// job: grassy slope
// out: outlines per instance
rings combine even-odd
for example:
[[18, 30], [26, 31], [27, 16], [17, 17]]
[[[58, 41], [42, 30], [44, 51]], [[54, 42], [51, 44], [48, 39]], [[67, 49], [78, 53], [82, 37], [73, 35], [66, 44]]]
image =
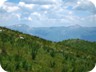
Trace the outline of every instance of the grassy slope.
[[[96, 43], [94, 42], [90, 42], [77, 39], [66, 40], [61, 42], [55, 43], [56, 42], [47, 41], [38, 37], [32, 36], [26, 34], [20, 33], [22, 32], [15, 31], [5, 28], [0, 27], [0, 34], [0, 63], [4, 69], [10, 72], [85, 72], [91, 70], [94, 66], [96, 62], [96, 56], [95, 58], [96, 52]], [[22, 37], [25, 39], [20, 39], [20, 37]]]

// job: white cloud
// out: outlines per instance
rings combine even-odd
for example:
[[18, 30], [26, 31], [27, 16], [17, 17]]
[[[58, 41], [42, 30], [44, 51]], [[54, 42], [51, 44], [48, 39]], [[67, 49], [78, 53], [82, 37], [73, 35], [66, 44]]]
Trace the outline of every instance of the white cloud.
[[41, 14], [37, 12], [33, 12], [31, 15], [39, 16], [40, 18]]
[[51, 5], [42, 5], [42, 8], [48, 9], [51, 8]]
[[82, 3], [79, 1], [78, 0], [77, 5], [80, 5]]
[[[0, 9], [0, 24], [14, 24], [15, 22], [18, 23], [35, 24], [31, 26], [41, 26], [39, 25], [44, 26], [62, 26], [68, 24], [77, 24], [84, 25], [82, 24], [86, 25], [91, 26], [91, 24], [95, 23], [96, 23], [96, 22], [93, 22], [93, 18], [89, 15], [94, 15], [96, 14], [96, 9], [93, 3], [87, 0], [73, 0], [75, 1], [71, 0], [21, 0], [18, 4], [10, 2], [6, 1], [8, 2], [3, 3], [2, 7]], [[96, 15], [95, 17], [93, 16], [94, 18], [95, 19], [96, 19]], [[92, 13], [94, 12], [94, 14], [90, 14]], [[96, 26], [95, 24], [93, 25]], [[80, 16], [81, 15], [83, 16]], [[84, 16], [85, 15], [87, 16]], [[88, 20], [90, 21], [87, 21]]]
[[4, 3], [6, 1], [8, 0], [0, 0], [0, 8]]
[[4, 9], [8, 12], [13, 12], [19, 10], [19, 7], [15, 6], [3, 6], [3, 10]]
[[87, 0], [83, 1], [85, 0], [80, 0], [82, 1], [77, 1], [77, 3], [73, 8], [73, 9], [81, 11], [88, 11], [92, 13], [95, 13], [96, 9], [93, 3]]
[[25, 7], [30, 9], [34, 9], [32, 8], [36, 5], [32, 4], [26, 4], [23, 2], [19, 2], [18, 6], [19, 5], [21, 7]]
[[8, 2], [7, 2], [3, 4], [1, 8], [2, 9], [8, 12], [14, 12], [19, 10], [20, 8], [16, 5], [12, 3]]
[[71, 11], [67, 12], [70, 14], [68, 15], [72, 15], [73, 12]]
[[32, 21], [32, 18], [30, 17], [27, 18], [29, 19], [27, 20]]

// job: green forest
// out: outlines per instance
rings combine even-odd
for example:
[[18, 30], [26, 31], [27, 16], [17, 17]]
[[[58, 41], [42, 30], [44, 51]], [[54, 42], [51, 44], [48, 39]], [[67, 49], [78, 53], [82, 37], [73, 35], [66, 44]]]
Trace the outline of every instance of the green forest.
[[5, 70], [9, 72], [87, 72], [93, 69], [95, 65], [96, 61], [96, 42], [91, 42], [78, 39], [72, 39], [66, 40], [59, 42], [54, 42], [46, 40], [43, 39], [38, 37], [22, 33], [23, 32], [20, 32], [8, 29], [4, 27], [0, 27], [0, 63]]

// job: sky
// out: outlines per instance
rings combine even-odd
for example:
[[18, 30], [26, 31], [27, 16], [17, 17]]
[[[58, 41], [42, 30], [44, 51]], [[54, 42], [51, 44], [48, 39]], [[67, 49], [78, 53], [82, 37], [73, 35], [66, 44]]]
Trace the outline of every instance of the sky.
[[48, 27], [63, 26], [78, 25], [76, 24], [83, 26], [92, 27], [96, 27], [96, 0], [0, 0], [0, 26], [8, 26], [22, 24], [26, 24], [32, 27]]

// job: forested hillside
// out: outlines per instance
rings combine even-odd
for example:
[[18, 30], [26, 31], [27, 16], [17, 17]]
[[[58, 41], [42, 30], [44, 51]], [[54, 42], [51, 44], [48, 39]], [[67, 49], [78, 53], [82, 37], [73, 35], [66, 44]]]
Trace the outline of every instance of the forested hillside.
[[11, 30], [6, 28], [0, 27], [0, 63], [5, 70], [9, 72], [87, 72], [91, 70], [95, 65], [96, 61], [96, 42], [91, 42], [77, 39], [73, 39], [67, 40], [60, 42], [54, 42], [45, 40], [35, 36], [27, 35], [29, 34], [24, 34], [20, 32]]

